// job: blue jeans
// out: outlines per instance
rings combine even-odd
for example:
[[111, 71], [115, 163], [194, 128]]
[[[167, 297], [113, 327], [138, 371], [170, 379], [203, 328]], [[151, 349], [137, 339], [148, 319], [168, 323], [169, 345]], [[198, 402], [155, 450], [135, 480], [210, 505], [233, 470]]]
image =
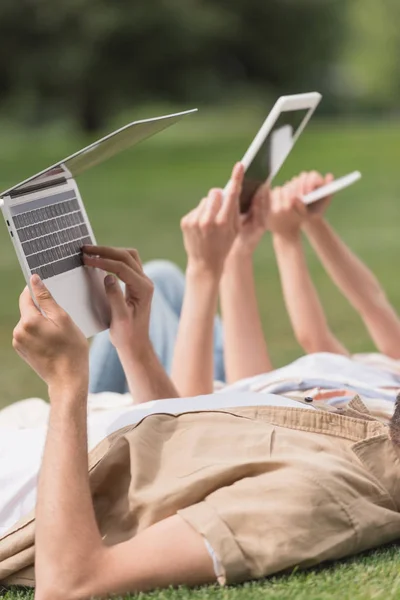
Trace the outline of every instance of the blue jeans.
[[[144, 266], [144, 271], [153, 282], [155, 287], [151, 310], [150, 327], [150, 338], [158, 358], [169, 375], [171, 371], [173, 355], [178, 329], [185, 288], [185, 277], [181, 270], [172, 263], [162, 260], [150, 262]], [[124, 393], [128, 390], [125, 374], [116, 351], [110, 340], [109, 331], [104, 331], [97, 335], [93, 341], [90, 352], [90, 375], [89, 392], [98, 393], [107, 391], [119, 393]], [[221, 319], [216, 315], [214, 327], [214, 379], [225, 382], [225, 373], [223, 355], [223, 333]]]

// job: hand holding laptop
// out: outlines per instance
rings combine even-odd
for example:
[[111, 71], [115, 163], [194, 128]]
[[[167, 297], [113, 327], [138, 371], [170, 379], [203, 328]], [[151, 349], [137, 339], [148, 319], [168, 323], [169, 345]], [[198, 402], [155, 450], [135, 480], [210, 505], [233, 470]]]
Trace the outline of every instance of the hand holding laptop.
[[[88, 385], [88, 342], [83, 334], [70, 317], [56, 301], [38, 275], [32, 275], [30, 283], [35, 302], [27, 286], [20, 296], [20, 320], [13, 332], [13, 348], [50, 387], [54, 385], [61, 386], [66, 391], [77, 386], [86, 389]], [[149, 336], [149, 324], [153, 285], [144, 273], [137, 251], [133, 250], [94, 246], [84, 247], [84, 262], [88, 267], [103, 269], [113, 274], [106, 277], [104, 283], [106, 292], [111, 308], [111, 320], [110, 335], [112, 341], [120, 353], [143, 357], [151, 347]], [[115, 276], [119, 277], [125, 284], [125, 295], [122, 290]]]
[[94, 235], [75, 178], [79, 174], [124, 150], [154, 135], [196, 111], [194, 110], [131, 123], [0, 194], [0, 206], [26, 281], [29, 288], [31, 275], [36, 274], [43, 280], [54, 298], [72, 318], [86, 336], [90, 337], [109, 327], [110, 311], [103, 285], [104, 273], [99, 269], [85, 269], [82, 263], [81, 249], [84, 245], [96, 243]]
[[[109, 273], [104, 280], [104, 284], [111, 311], [110, 338], [113, 344], [120, 352], [129, 351], [130, 353], [142, 355], [143, 351], [151, 347], [149, 335], [149, 326], [151, 303], [154, 286], [151, 280], [145, 275], [138, 252], [134, 249], [113, 248], [104, 246], [83, 246], [83, 261], [86, 266]], [[123, 292], [118, 280], [122, 281], [125, 285], [125, 291]]]

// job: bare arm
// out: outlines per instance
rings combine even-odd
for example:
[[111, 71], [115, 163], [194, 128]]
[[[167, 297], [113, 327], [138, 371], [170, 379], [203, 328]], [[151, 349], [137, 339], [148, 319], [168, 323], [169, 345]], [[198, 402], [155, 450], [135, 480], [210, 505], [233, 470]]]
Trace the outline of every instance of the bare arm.
[[300, 235], [289, 237], [274, 235], [273, 243], [277, 260], [285, 303], [297, 341], [307, 353], [324, 352], [329, 352], [341, 354], [347, 354], [347, 352], [330, 330], [320, 301], [310, 276], [303, 249]]
[[[126, 376], [129, 388], [136, 404], [154, 400], [179, 397], [178, 392], [159, 361], [150, 341], [148, 331], [148, 322], [151, 308], [146, 309], [140, 320], [136, 319], [133, 328], [135, 296], [137, 289], [140, 285], [142, 300], [150, 306], [153, 290], [153, 284], [143, 271], [139, 256], [136, 250], [131, 250], [94, 246], [86, 246], [84, 260], [86, 265], [103, 269], [120, 278], [125, 284], [125, 297], [114, 276], [110, 275], [105, 280], [107, 295], [111, 306], [112, 320], [110, 330], [110, 337], [117, 351]], [[138, 339], [143, 340], [140, 345]]]
[[305, 227], [305, 231], [312, 245], [329, 275], [344, 295], [361, 316], [368, 331], [379, 351], [395, 359], [400, 359], [400, 319], [391, 305], [377, 279], [361, 260], [353, 253], [333, 230], [327, 222], [321, 219], [315, 219], [308, 222]]
[[[329, 275], [344, 295], [361, 316], [368, 331], [379, 351], [393, 358], [400, 359], [400, 319], [391, 305], [377, 279], [367, 266], [354, 254], [333, 230], [331, 226], [322, 217], [331, 198], [328, 198], [311, 206], [303, 225], [303, 229]], [[326, 182], [333, 179], [333, 175], [329, 175], [324, 179], [318, 172], [314, 171], [309, 173], [303, 173], [298, 179], [297, 185], [299, 193], [306, 193], [321, 186]]]
[[239, 220], [238, 200], [243, 178], [243, 168], [240, 164], [235, 166], [232, 175], [232, 183], [225, 198], [221, 190], [211, 190], [207, 198], [203, 199], [198, 207], [182, 219], [181, 223], [188, 260], [186, 276], [186, 287], [174, 355], [172, 371], [172, 379], [182, 396], [192, 396], [212, 393], [214, 377], [214, 319], [217, 311], [219, 284], [225, 261], [237, 235]]
[[269, 190], [265, 187], [254, 199], [249, 214], [243, 219], [238, 236], [226, 261], [220, 287], [221, 306], [224, 323], [224, 352], [226, 373], [228, 383], [270, 371], [272, 367], [264, 334], [257, 300], [253, 264], [253, 253], [265, 233], [269, 199]]
[[208, 271], [201, 268], [189, 267], [186, 272], [186, 286], [179, 327], [174, 354], [172, 370], [172, 379], [183, 397], [213, 393], [214, 371], [213, 349], [214, 343], [214, 319], [217, 312], [219, 277]]
[[74, 386], [67, 390], [52, 389], [49, 394], [52, 405], [47, 439], [40, 477], [36, 518], [36, 556], [35, 563], [38, 600], [70, 600], [103, 596], [117, 593], [136, 592], [182, 584], [197, 585], [216, 581], [212, 563], [202, 538], [178, 516], [171, 517], [151, 527], [131, 540], [113, 547], [107, 547], [103, 544], [96, 522], [89, 484], [87, 450], [86, 417], [86, 389]]
[[296, 182], [281, 188], [277, 188], [273, 191], [271, 212], [269, 218], [269, 224], [273, 234], [273, 242], [279, 270], [285, 303], [297, 341], [307, 353], [324, 352], [347, 354], [346, 350], [333, 334], [329, 327], [321, 304], [310, 276], [302, 245], [300, 228], [306, 207], [296, 198]]
[[[43, 316], [32, 301], [29, 290], [25, 289], [20, 299], [21, 319], [14, 331], [13, 347], [48, 385], [51, 406], [48, 432], [40, 476], [36, 517], [35, 558], [36, 600], [81, 600], [118, 593], [144, 591], [155, 588], [181, 584], [194, 585], [216, 581], [212, 561], [201, 536], [176, 515], [158, 523], [128, 542], [112, 547], [104, 545], [97, 525], [91, 496], [88, 473], [87, 438], [88, 345], [86, 339], [64, 311], [60, 308], [37, 277], [32, 277], [32, 288], [39, 306], [47, 316]], [[137, 346], [146, 349], [148, 336], [143, 336], [143, 321], [148, 323], [149, 299], [143, 280], [136, 281], [135, 309], [132, 313], [131, 333], [135, 335]], [[143, 358], [147, 354], [138, 352], [135, 359], [140, 370], [147, 371], [147, 379], [151, 380], [153, 372]], [[114, 300], [110, 298], [115, 319], [117, 307]], [[111, 333], [118, 338], [117, 327]]]

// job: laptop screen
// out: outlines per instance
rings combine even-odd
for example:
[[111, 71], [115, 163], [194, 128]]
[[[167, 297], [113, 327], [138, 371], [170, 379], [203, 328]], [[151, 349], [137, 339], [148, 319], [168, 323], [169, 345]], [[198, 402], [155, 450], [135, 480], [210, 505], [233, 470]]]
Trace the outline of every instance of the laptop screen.
[[271, 181], [281, 168], [292, 148], [294, 143], [294, 139], [301, 125], [308, 114], [310, 109], [282, 111], [279, 115], [275, 123], [246, 171], [240, 201], [243, 213], [247, 211], [258, 188], [267, 180]]
[[16, 195], [49, 186], [59, 181], [74, 178], [92, 167], [101, 163], [122, 151], [131, 147], [165, 129], [180, 120], [185, 116], [194, 113], [197, 109], [135, 122], [129, 124], [117, 130], [94, 143], [28, 179], [0, 194], [0, 198], [7, 195]]

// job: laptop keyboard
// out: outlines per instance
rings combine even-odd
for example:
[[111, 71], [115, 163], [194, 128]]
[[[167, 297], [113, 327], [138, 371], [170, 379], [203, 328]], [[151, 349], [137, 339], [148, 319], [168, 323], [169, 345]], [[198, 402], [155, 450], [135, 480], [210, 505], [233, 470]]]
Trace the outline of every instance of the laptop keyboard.
[[[13, 217], [14, 224], [24, 253], [32, 274], [38, 274], [43, 280], [66, 272], [82, 266], [82, 260], [81, 249], [84, 244], [91, 244], [92, 241], [76, 196], [67, 200], [55, 202], [26, 212], [21, 212]], [[32, 206], [33, 202], [28, 204]]]

